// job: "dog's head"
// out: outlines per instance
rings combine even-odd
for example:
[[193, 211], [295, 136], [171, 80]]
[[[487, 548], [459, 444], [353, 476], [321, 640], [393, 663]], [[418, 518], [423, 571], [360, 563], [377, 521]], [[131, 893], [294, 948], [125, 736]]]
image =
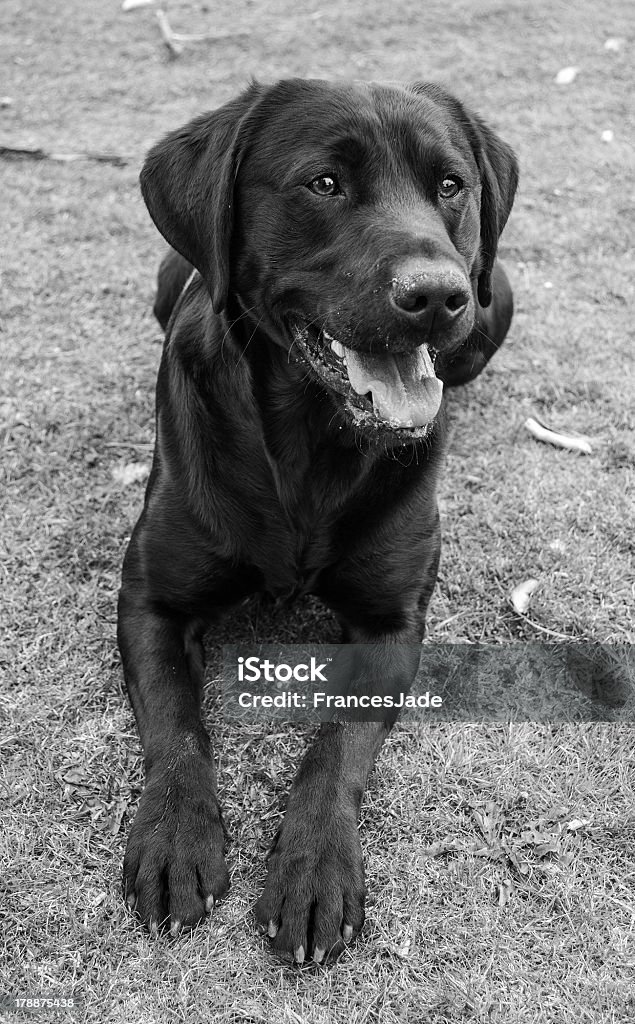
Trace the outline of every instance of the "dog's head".
[[237, 99], [170, 134], [149, 153], [141, 177], [143, 195], [155, 223], [169, 243], [198, 269], [207, 284], [216, 314], [229, 303], [258, 322], [268, 338], [287, 352], [290, 366], [299, 360], [328, 390], [349, 422], [365, 433], [389, 435], [400, 442], [425, 436], [439, 409], [443, 385], [435, 375], [436, 354], [452, 352], [464, 342], [474, 325], [476, 302], [485, 307], [491, 302], [491, 280], [498, 240], [511, 209], [517, 182], [517, 165], [511, 149], [461, 103], [434, 85], [418, 84], [408, 88], [368, 84], [289, 80], [267, 88], [254, 83]]

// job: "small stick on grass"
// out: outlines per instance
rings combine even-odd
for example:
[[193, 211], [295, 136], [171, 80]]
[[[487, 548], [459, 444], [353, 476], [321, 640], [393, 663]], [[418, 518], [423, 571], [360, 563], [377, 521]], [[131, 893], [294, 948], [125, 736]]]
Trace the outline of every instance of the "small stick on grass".
[[162, 9], [157, 9], [156, 15], [163, 40], [172, 58], [180, 56], [184, 49], [184, 44], [223, 40], [229, 38], [234, 38], [250, 35], [248, 31], [242, 30], [238, 32], [217, 33], [183, 34], [174, 32], [165, 13]]
[[29, 147], [0, 144], [0, 158], [8, 160], [30, 160], [37, 161], [46, 159], [59, 162], [71, 162], [85, 160], [107, 163], [120, 167], [127, 166], [130, 159], [119, 154], [96, 151], [65, 152], [61, 151], [48, 151], [39, 147]]
[[592, 454], [592, 449], [588, 439], [583, 437], [569, 434], [553, 430], [531, 416], [525, 422], [525, 428], [538, 440], [559, 447], [586, 454]]
[[183, 51], [183, 47], [176, 39], [169, 23], [167, 16], [163, 10], [160, 9], [156, 11], [156, 16], [163, 40], [172, 58], [178, 57]]

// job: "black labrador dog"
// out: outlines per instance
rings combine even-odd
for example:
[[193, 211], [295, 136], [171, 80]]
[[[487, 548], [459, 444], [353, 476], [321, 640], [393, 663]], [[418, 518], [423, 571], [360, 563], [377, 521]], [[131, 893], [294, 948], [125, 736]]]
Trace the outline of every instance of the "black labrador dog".
[[[168, 330], [157, 384], [157, 443], [144, 506], [125, 557], [119, 604], [118, 644], [145, 754], [146, 783], [123, 862], [127, 901], [152, 930], [196, 925], [229, 887], [212, 749], [201, 716], [204, 630], [221, 612], [253, 592], [318, 595], [337, 615], [346, 642], [369, 645], [369, 663], [360, 668], [389, 692], [407, 690], [418, 667], [405, 652], [422, 641], [426, 608], [436, 580], [440, 541], [435, 485], [444, 442], [443, 388], [473, 379], [504, 340], [512, 316], [512, 293], [495, 253], [517, 189], [517, 164], [513, 152], [481, 119], [436, 85], [388, 86], [293, 79], [267, 87], [254, 83], [236, 99], [163, 138], [149, 153], [141, 175], [142, 193], [155, 224], [173, 248], [161, 267], [155, 312]], [[367, 777], [393, 719], [330, 723], [322, 724], [296, 775], [255, 914], [279, 950], [300, 962], [336, 955], [364, 924], [364, 875], [356, 821]]]

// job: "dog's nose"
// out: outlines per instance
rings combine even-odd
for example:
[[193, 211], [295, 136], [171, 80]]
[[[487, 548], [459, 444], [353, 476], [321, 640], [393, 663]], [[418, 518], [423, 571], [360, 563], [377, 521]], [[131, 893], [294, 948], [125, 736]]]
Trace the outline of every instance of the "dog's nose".
[[471, 295], [467, 281], [458, 269], [451, 265], [447, 266], [442, 265], [424, 269], [413, 268], [392, 278], [391, 285], [391, 302], [400, 312], [420, 321], [435, 318], [441, 324], [449, 324], [458, 319], [468, 306]]

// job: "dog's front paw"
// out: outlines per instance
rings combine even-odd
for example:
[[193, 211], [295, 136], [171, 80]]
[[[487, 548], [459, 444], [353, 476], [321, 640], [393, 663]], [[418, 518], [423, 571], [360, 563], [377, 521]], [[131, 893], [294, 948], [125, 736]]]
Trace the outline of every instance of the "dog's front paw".
[[346, 811], [339, 814], [335, 808], [327, 815], [312, 816], [310, 811], [288, 811], [271, 853], [265, 889], [255, 908], [256, 917], [274, 941], [274, 947], [283, 954], [292, 955], [297, 964], [301, 964], [311, 958], [318, 963], [337, 956], [363, 926], [365, 890], [363, 864], [355, 813]]
[[228, 890], [229, 878], [224, 859], [224, 838], [211, 767], [203, 761], [195, 766], [190, 764], [187, 771], [174, 769], [151, 776], [145, 789], [131, 830], [124, 861], [124, 892], [127, 903], [153, 933], [167, 926], [174, 936], [183, 928], [192, 927], [211, 911], [214, 902]]

